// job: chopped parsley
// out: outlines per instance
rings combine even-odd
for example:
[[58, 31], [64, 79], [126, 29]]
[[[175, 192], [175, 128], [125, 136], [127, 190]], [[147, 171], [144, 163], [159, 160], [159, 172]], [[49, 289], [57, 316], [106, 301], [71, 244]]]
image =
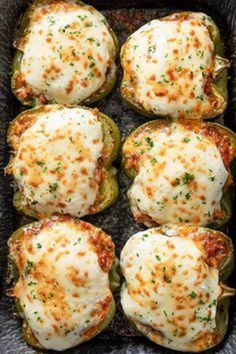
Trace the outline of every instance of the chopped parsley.
[[44, 167], [45, 165], [45, 163], [41, 161], [37, 161], [37, 165], [41, 166], [39, 167]]
[[150, 162], [153, 163], [157, 163], [158, 162], [156, 158], [154, 157], [153, 157]]
[[77, 15], [78, 18], [82, 21], [83, 21], [88, 17], [86, 15], [82, 16], [83, 15]]
[[197, 98], [195, 99], [200, 99], [198, 100], [202, 101], [204, 100], [204, 96], [203, 95], [199, 95], [195, 97]]
[[92, 77], [90, 78], [94, 77], [94, 73], [93, 72], [89, 72], [88, 77]]
[[153, 147], [154, 145], [154, 144], [151, 138], [150, 137], [146, 137], [145, 140], [150, 147]]
[[134, 146], [140, 146], [141, 144], [141, 142], [134, 142]]
[[[160, 76], [162, 77], [164, 82], [167, 83], [169, 83], [169, 80], [167, 80], [164, 74]], [[160, 81], [159, 83], [161, 83]]]
[[205, 303], [204, 304], [203, 300], [199, 300], [198, 304], [200, 305], [204, 305]]
[[190, 191], [186, 194], [185, 195], [186, 200], [189, 200], [191, 196], [191, 192], [193, 191]]
[[58, 161], [57, 166], [55, 170], [58, 172], [60, 172], [61, 168], [61, 162], [59, 162]]
[[188, 184], [195, 179], [195, 176], [193, 174], [185, 173], [183, 179], [183, 184]]
[[156, 45], [151, 45], [153, 46], [149, 46], [148, 49], [148, 53], [154, 53], [156, 50]]
[[197, 296], [197, 294], [193, 291], [188, 295], [193, 299], [195, 299]]
[[91, 37], [86, 39], [90, 42], [94, 42], [95, 40], [95, 39]]
[[56, 182], [52, 184], [49, 186], [49, 192], [51, 193], [57, 190], [58, 186], [58, 182]]
[[25, 275], [29, 274], [33, 266], [33, 262], [32, 262], [28, 260], [27, 261], [27, 265], [24, 270]]
[[204, 322], [208, 323], [211, 322], [211, 319], [209, 315], [205, 317], [198, 316], [197, 318], [201, 321], [199, 322]]
[[82, 240], [80, 236], [75, 243], [72, 245], [78, 245], [76, 244], [80, 243], [81, 239]]
[[65, 331], [65, 335], [67, 335], [72, 331], [70, 329], [66, 329]]
[[38, 282], [30, 281], [28, 284], [28, 286], [36, 285], [37, 283]]
[[171, 281], [170, 277], [166, 274], [164, 274], [163, 280], [168, 283], [171, 283]]

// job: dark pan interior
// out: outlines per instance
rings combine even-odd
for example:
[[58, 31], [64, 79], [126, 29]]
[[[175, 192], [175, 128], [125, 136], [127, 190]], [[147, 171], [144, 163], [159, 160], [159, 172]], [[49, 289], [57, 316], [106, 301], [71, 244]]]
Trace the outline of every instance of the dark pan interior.
[[[12, 206], [12, 192], [9, 179], [5, 178], [3, 169], [8, 162], [9, 152], [6, 141], [6, 131], [9, 123], [19, 111], [20, 107], [10, 90], [10, 67], [12, 52], [12, 43], [14, 30], [18, 18], [28, 1], [22, 0], [0, 0], [0, 162], [1, 166], [0, 173], [0, 293], [1, 300], [0, 305], [0, 354], [6, 354], [15, 353], [20, 354], [39, 353], [26, 345], [21, 338], [21, 329], [20, 322], [15, 320], [13, 314], [13, 303], [5, 294], [6, 288], [5, 281], [7, 258], [7, 240], [12, 231], [16, 229], [17, 225], [22, 221], [15, 213]], [[236, 114], [234, 110], [236, 106], [236, 0], [196, 0], [190, 2], [186, 0], [181, 1], [121, 0], [86, 1], [103, 11], [122, 44], [127, 36], [149, 20], [182, 10], [202, 11], [213, 17], [219, 27], [225, 44], [226, 56], [231, 59], [232, 63], [230, 71], [229, 90], [229, 105], [224, 117], [220, 117], [228, 127], [236, 131]], [[103, 333], [94, 339], [76, 349], [66, 351], [70, 353], [96, 353], [100, 354], [111, 353], [135, 353], [139, 354], [164, 353], [169, 354], [174, 352], [154, 345], [134, 332], [122, 316], [120, 309], [110, 327]], [[119, 170], [120, 195], [116, 203], [106, 211], [98, 215], [84, 218], [95, 225], [101, 227], [112, 236], [116, 244], [118, 254], [126, 241], [132, 234], [143, 229], [134, 223], [127, 202], [126, 193], [129, 183], [127, 179], [120, 170], [120, 160], [115, 164]], [[114, 119], [120, 128], [123, 139], [135, 127], [146, 121], [144, 118], [133, 112], [122, 102], [119, 93], [121, 70], [119, 66], [119, 79], [114, 90], [109, 96], [97, 105], [99, 109]], [[224, 342], [214, 349], [207, 351], [207, 353], [220, 353], [225, 354], [236, 353], [236, 303], [235, 298], [230, 307], [230, 320], [229, 329]], [[236, 217], [231, 220], [228, 229], [228, 233], [233, 239], [236, 232]], [[235, 285], [235, 274], [231, 281]]]

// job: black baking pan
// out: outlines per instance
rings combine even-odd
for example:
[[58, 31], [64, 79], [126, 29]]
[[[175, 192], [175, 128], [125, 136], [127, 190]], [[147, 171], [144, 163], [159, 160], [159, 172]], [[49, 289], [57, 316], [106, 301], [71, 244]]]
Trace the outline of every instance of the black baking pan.
[[[0, 354], [24, 354], [39, 353], [25, 344], [22, 339], [21, 327], [20, 322], [14, 318], [14, 308], [11, 299], [6, 296], [7, 239], [22, 221], [15, 213], [12, 204], [12, 196], [11, 181], [4, 176], [4, 168], [7, 164], [9, 157], [9, 150], [6, 140], [6, 133], [9, 123], [17, 114], [21, 108], [11, 93], [10, 82], [10, 74], [11, 60], [13, 51], [12, 47], [13, 35], [19, 16], [27, 5], [28, 1], [22, 0], [0, 0], [0, 168], [0, 305]], [[122, 43], [128, 35], [153, 18], [162, 17], [174, 12], [186, 10], [204, 12], [212, 17], [220, 29], [225, 46], [226, 55], [231, 61], [231, 67], [229, 71], [229, 105], [224, 115], [219, 120], [236, 132], [236, 0], [196, 0], [192, 1], [144, 0], [97, 0], [88, 2], [103, 12]], [[162, 353], [169, 354], [175, 352], [153, 344], [132, 330], [122, 315], [118, 305], [118, 313], [108, 329], [96, 338], [77, 348], [65, 352], [68, 353], [95, 353], [100, 354], [113, 353], [141, 354]], [[98, 215], [85, 218], [96, 226], [100, 226], [113, 237], [118, 254], [128, 238], [142, 228], [135, 224], [128, 206], [126, 195], [129, 181], [120, 170], [120, 164], [118, 160], [117, 167], [119, 172], [120, 194], [117, 202], [106, 211]], [[119, 127], [123, 138], [136, 126], [147, 120], [132, 111], [121, 100], [119, 89], [121, 78], [121, 69], [119, 79], [112, 93], [101, 102], [97, 104], [100, 110], [112, 117]], [[230, 320], [228, 332], [223, 342], [217, 347], [206, 352], [210, 354], [216, 353], [229, 354], [236, 354], [236, 302], [233, 298], [230, 309]], [[228, 227], [227, 233], [236, 240], [236, 217], [233, 217]], [[231, 285], [235, 287], [236, 283], [236, 270], [231, 280]], [[234, 207], [234, 216], [236, 211]]]

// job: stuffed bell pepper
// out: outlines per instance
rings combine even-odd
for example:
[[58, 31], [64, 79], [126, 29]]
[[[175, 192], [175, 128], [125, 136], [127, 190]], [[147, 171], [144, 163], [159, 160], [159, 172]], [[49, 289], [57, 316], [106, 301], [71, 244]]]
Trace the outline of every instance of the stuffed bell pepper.
[[137, 233], [128, 240], [121, 253], [121, 266], [125, 281], [121, 290], [121, 303], [126, 316], [136, 329], [155, 343], [174, 350], [189, 352], [201, 352], [215, 346], [222, 341], [227, 330], [229, 298], [235, 294], [235, 290], [230, 288], [224, 284], [233, 268], [233, 248], [232, 241], [225, 234], [210, 229], [185, 225], [181, 226], [169, 225], [151, 229]]
[[227, 103], [227, 69], [229, 65], [229, 61], [223, 57], [223, 46], [218, 28], [211, 18], [203, 13], [187, 12], [179, 12], [147, 23], [130, 36], [122, 47], [121, 54], [121, 61], [124, 73], [121, 88], [121, 93], [124, 100], [135, 110], [141, 114], [151, 117], [160, 116], [174, 118], [184, 118], [203, 119], [212, 118], [220, 114], [225, 110]]
[[236, 152], [236, 134], [221, 124], [200, 122], [196, 120], [187, 120], [175, 122], [167, 119], [159, 119], [147, 123], [141, 126], [128, 136], [123, 147], [123, 166], [126, 174], [133, 180], [132, 185], [128, 192], [128, 196], [133, 214], [137, 222], [150, 226], [162, 225], [168, 223], [176, 224], [183, 222], [187, 222], [204, 226], [208, 225], [217, 228], [227, 222], [231, 215], [231, 203], [234, 167]]
[[92, 338], [106, 328], [114, 316], [116, 308], [112, 293], [119, 285], [119, 276], [116, 270], [117, 262], [114, 251], [115, 247], [110, 237], [101, 230], [85, 222], [66, 216], [60, 216], [26, 225], [15, 231], [8, 241], [10, 250], [9, 257], [9, 281], [13, 281], [13, 287], [8, 290], [8, 295], [13, 296], [15, 300], [17, 312], [23, 321], [23, 337], [28, 344], [38, 349], [50, 349], [60, 351], [73, 347]]
[[118, 186], [116, 176], [116, 170], [112, 165], [113, 160], [117, 157], [119, 151], [120, 139], [119, 129], [111, 119], [97, 110], [83, 107], [56, 105], [46, 105], [39, 108], [26, 111], [21, 114], [11, 123], [8, 133], [8, 141], [12, 149], [12, 156], [5, 172], [13, 176], [15, 192], [14, 197], [14, 207], [23, 214], [39, 219], [56, 214], [65, 214], [77, 217], [81, 217], [88, 214], [93, 214], [105, 209], [114, 202], [118, 194]]
[[80, 1], [68, 0], [59, 1], [45, 0], [38, 0], [31, 4], [21, 18], [18, 30], [15, 37], [14, 45], [16, 52], [13, 60], [12, 77], [12, 90], [22, 104], [31, 106], [49, 103], [72, 104], [89, 104], [99, 100], [108, 94], [115, 84], [117, 71], [115, 61], [119, 48], [118, 39], [108, 24], [104, 16], [91, 6], [84, 4]]

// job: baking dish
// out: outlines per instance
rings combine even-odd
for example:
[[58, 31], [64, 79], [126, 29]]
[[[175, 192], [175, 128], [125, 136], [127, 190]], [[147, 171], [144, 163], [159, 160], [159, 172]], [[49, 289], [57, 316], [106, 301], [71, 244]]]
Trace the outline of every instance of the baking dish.
[[[22, 342], [20, 324], [12, 317], [12, 301], [5, 296], [6, 287], [5, 282], [7, 244], [7, 239], [22, 221], [15, 213], [12, 204], [12, 192], [9, 179], [4, 177], [3, 169], [7, 164], [9, 157], [9, 148], [6, 142], [6, 133], [9, 123], [20, 111], [19, 105], [11, 92], [10, 83], [10, 65], [13, 52], [12, 48], [13, 32], [19, 16], [29, 1], [23, 0], [0, 0], [1, 23], [0, 40], [0, 113], [1, 117], [0, 128], [1, 143], [0, 147], [1, 165], [0, 196], [0, 210], [1, 214], [0, 225], [1, 236], [0, 243], [1, 292], [0, 315], [1, 330], [0, 335], [0, 353], [7, 353], [30, 354], [36, 352]], [[236, 104], [236, 33], [236, 4], [234, 0], [198, 0], [194, 2], [185, 1], [143, 0], [102, 1], [87, 1], [105, 14], [110, 24], [122, 43], [131, 33], [151, 19], [162, 17], [177, 11], [202, 11], [211, 16], [216, 22], [221, 32], [226, 51], [225, 56], [231, 60], [231, 67], [229, 71], [230, 80], [228, 84], [229, 92], [229, 104], [224, 116], [217, 120], [236, 131], [236, 115], [234, 111]], [[73, 353], [121, 353], [163, 353], [170, 354], [171, 351], [155, 346], [143, 338], [138, 336], [124, 320], [120, 310], [108, 329], [95, 339], [79, 348], [68, 352]], [[119, 252], [129, 237], [144, 228], [134, 224], [128, 205], [126, 194], [129, 182], [122, 172], [119, 173], [121, 192], [117, 201], [111, 208], [97, 216], [84, 218], [96, 226], [102, 227], [105, 231], [111, 234]], [[118, 124], [124, 139], [130, 133], [132, 129], [145, 122], [145, 118], [131, 111], [121, 99], [119, 91], [121, 76], [121, 69], [119, 63], [119, 79], [113, 91], [106, 99], [101, 101], [97, 106], [101, 111], [110, 116]], [[229, 330], [223, 342], [209, 353], [236, 353], [236, 306], [233, 302], [230, 309], [230, 321]], [[232, 238], [236, 231], [236, 224], [233, 219], [228, 228], [228, 233]]]

